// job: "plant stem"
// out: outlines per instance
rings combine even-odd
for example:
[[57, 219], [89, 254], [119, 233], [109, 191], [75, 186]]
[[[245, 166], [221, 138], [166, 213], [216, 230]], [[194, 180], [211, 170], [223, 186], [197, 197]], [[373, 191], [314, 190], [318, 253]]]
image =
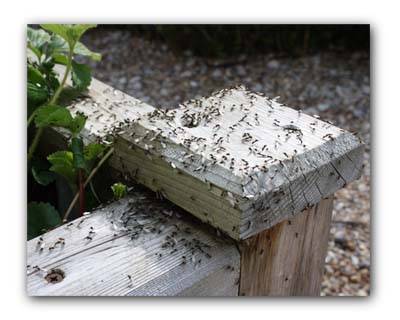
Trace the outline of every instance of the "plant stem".
[[89, 182], [89, 187], [90, 187], [93, 194], [96, 200], [99, 204], [101, 203], [100, 199], [96, 192], [92, 181]]
[[36, 113], [36, 109], [35, 112], [34, 110], [28, 119], [27, 126], [28, 127], [29, 127], [34, 118], [34, 117]]
[[53, 97], [50, 101], [49, 104], [51, 105], [55, 103], [56, 103], [57, 100], [62, 91], [65, 84], [68, 78], [68, 76], [72, 66], [72, 62], [73, 48], [70, 48], [70, 50], [68, 56], [68, 60], [65, 73], [64, 74], [63, 78], [60, 85], [57, 89]]
[[[96, 167], [92, 170], [88, 177], [85, 181], [83, 185], [84, 189], [87, 185], [91, 180], [95, 174], [106, 160], [111, 156], [114, 151], [114, 147], [111, 147], [110, 149], [103, 157], [99, 162]], [[79, 191], [74, 197], [69, 206], [63, 217], [63, 222], [66, 222], [68, 217], [74, 206], [79, 197]]]
[[[70, 48], [70, 50], [68, 56], [68, 61], [64, 75], [62, 81], [60, 85], [57, 89], [54, 95], [50, 101], [49, 103], [50, 105], [55, 104], [68, 78], [68, 76], [72, 66], [72, 62], [73, 48]], [[29, 146], [28, 157], [28, 161], [29, 163], [36, 149], [41, 136], [43, 132], [43, 127], [39, 128], [35, 135], [34, 139], [30, 147]], [[31, 116], [28, 120], [28, 127], [33, 118], [35, 112], [33, 112]]]
[[35, 135], [34, 140], [32, 142], [31, 146], [29, 147], [28, 156], [28, 163], [29, 163], [32, 157], [40, 139], [40, 137], [43, 132], [44, 127], [40, 127], [42, 128], [39, 128]]
[[85, 211], [85, 196], [83, 182], [83, 174], [82, 169], [80, 169], [78, 170], [79, 182], [79, 191], [80, 209], [80, 215], [83, 216], [83, 214]]

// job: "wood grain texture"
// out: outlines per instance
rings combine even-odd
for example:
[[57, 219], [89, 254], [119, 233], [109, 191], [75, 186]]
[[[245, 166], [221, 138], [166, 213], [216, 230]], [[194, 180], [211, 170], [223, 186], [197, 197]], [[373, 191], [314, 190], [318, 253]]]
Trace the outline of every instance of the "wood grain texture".
[[183, 103], [177, 109], [165, 110], [157, 109], [108, 86], [94, 79], [86, 98], [75, 100], [69, 107], [72, 113], [83, 112], [88, 118], [83, 134], [86, 140], [106, 140], [111, 135], [116, 137], [115, 154], [110, 162], [112, 166], [153, 190], [161, 192], [168, 199], [237, 240], [248, 238], [300, 213], [304, 209], [313, 205], [360, 176], [364, 145], [353, 135], [328, 123], [290, 108], [259, 93], [251, 92], [241, 86], [222, 90], [204, 98]]
[[332, 209], [333, 197], [329, 197], [318, 204], [291, 219], [283, 221], [270, 229], [262, 232], [242, 242], [240, 247], [241, 253], [241, 268], [240, 295], [251, 296], [319, 296], [324, 265], [328, 242]]
[[[239, 254], [234, 242], [224, 237], [219, 237], [206, 226], [190, 218], [181, 216], [183, 212], [172, 205], [168, 205], [157, 200], [147, 193], [138, 191], [126, 198], [97, 210], [91, 214], [49, 232], [42, 236], [43, 242], [38, 237], [27, 243], [27, 293], [32, 296], [173, 296], [234, 296], [238, 294], [239, 265]], [[60, 283], [47, 283], [45, 275], [53, 269], [60, 269], [65, 273], [65, 277]], [[59, 238], [64, 238], [65, 244], [54, 245]]]

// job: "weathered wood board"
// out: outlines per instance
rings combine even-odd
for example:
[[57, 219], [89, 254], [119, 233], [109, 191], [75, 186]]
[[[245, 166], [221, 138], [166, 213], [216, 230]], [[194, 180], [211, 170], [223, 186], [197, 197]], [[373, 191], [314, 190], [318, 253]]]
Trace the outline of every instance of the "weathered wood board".
[[189, 101], [172, 110], [157, 109], [97, 81], [93, 81], [88, 97], [74, 103], [69, 107], [72, 112], [81, 112], [88, 116], [85, 135], [89, 139], [104, 139], [111, 134], [117, 136], [115, 144], [115, 154], [111, 160], [112, 166], [130, 176], [205, 221], [236, 239], [245, 239], [299, 213], [360, 176], [363, 144], [352, 134], [316, 118], [290, 108], [259, 93], [250, 92], [241, 86], [216, 92], [210, 97]]
[[[224, 236], [216, 236], [214, 232], [210, 232], [209, 227], [193, 221], [193, 217], [181, 216], [182, 211], [175, 206], [167, 204], [142, 191], [135, 191], [132, 195], [97, 210], [92, 213], [44, 234], [41, 241], [39, 237], [27, 242], [27, 293], [32, 296], [123, 296], [127, 295], [138, 296], [238, 296], [240, 259], [238, 250], [233, 241]], [[61, 269], [65, 276], [59, 283], [50, 283], [46, 280], [52, 276], [47, 276], [53, 269]]]
[[321, 291], [321, 281], [323, 273], [327, 249], [332, 212], [333, 196], [321, 201], [316, 205], [291, 219], [285, 220], [269, 229], [241, 242], [240, 248], [241, 254], [241, 275], [239, 295], [248, 296], [319, 296]]

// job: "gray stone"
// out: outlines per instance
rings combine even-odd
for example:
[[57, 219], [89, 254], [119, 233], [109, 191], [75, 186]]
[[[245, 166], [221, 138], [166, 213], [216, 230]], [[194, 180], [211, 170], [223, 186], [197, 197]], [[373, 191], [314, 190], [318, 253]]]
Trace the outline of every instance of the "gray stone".
[[267, 67], [271, 69], [275, 69], [279, 68], [280, 64], [279, 61], [275, 60], [270, 60], [267, 65]]
[[329, 109], [330, 107], [330, 105], [326, 103], [321, 103], [319, 104], [318, 105], [318, 110], [321, 112], [323, 112]]

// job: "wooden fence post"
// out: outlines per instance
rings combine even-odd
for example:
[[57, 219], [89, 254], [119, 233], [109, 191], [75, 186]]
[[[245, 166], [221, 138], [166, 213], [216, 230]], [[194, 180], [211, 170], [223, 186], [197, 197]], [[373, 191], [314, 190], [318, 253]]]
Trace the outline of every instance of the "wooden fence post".
[[320, 296], [320, 288], [328, 242], [331, 218], [333, 200], [332, 196], [323, 200], [313, 207], [290, 219], [284, 221], [240, 243], [241, 259], [241, 277], [239, 295], [248, 296]]

